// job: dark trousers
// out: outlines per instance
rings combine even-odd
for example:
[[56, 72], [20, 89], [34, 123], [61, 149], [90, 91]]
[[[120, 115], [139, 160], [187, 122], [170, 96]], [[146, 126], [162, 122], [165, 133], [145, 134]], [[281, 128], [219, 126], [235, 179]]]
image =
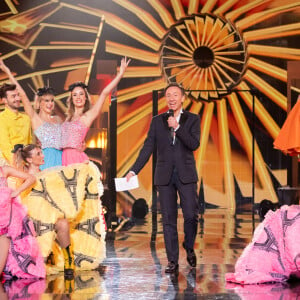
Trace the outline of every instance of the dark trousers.
[[194, 249], [194, 242], [196, 237], [198, 224], [198, 212], [197, 183], [192, 183], [184, 184], [180, 181], [176, 170], [174, 170], [169, 184], [158, 186], [159, 198], [162, 215], [164, 239], [168, 261], [178, 262], [179, 252], [177, 222], [178, 213], [177, 200], [177, 191], [180, 198], [180, 205], [182, 209], [184, 220], [184, 238], [186, 249]]

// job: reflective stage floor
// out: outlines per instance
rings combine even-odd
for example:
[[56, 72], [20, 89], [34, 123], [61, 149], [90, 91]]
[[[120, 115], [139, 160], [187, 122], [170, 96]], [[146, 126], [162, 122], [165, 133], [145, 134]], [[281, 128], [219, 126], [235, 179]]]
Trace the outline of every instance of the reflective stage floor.
[[[240, 285], [226, 284], [224, 280], [225, 273], [233, 271], [235, 262], [246, 245], [250, 242], [253, 229], [258, 223], [258, 217], [253, 218], [251, 213], [241, 213], [234, 215], [228, 210], [220, 209], [207, 209], [200, 219], [199, 224], [199, 229], [195, 247], [198, 261], [196, 269], [190, 269], [186, 261], [185, 250], [180, 246], [179, 273], [178, 277], [165, 274], [164, 270], [167, 263], [164, 246], [160, 216], [149, 213], [144, 220], [133, 221], [129, 219], [119, 231], [108, 233], [107, 238], [107, 257], [98, 270], [85, 272], [77, 273], [74, 281], [65, 281], [63, 275], [50, 276], [44, 281], [25, 282], [20, 280], [4, 285], [0, 294], [0, 299], [127, 299], [243, 299], [247, 300], [262, 299], [295, 299], [300, 298], [300, 287], [299, 283], [282, 284]], [[183, 241], [182, 216], [179, 216], [178, 222], [180, 245]]]

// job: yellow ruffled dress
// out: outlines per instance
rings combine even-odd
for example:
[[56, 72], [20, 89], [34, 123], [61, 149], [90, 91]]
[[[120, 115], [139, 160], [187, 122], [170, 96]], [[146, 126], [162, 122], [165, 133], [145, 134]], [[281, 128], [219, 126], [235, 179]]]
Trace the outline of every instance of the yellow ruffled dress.
[[63, 255], [61, 250], [56, 240], [55, 224], [58, 219], [65, 218], [69, 220], [70, 224], [70, 234], [74, 252], [74, 257], [76, 270], [91, 270], [97, 268], [104, 258], [106, 253], [105, 244], [106, 225], [101, 203], [100, 197], [103, 193], [103, 186], [100, 179], [100, 172], [96, 166], [91, 162], [87, 164], [75, 164], [64, 167], [56, 167], [45, 170], [41, 172], [37, 175], [37, 182], [28, 195], [23, 198], [22, 202], [28, 209], [28, 213], [34, 223], [37, 235], [37, 239], [43, 256], [47, 262], [47, 267], [48, 273], [54, 273], [57, 271], [63, 271], [64, 266]]

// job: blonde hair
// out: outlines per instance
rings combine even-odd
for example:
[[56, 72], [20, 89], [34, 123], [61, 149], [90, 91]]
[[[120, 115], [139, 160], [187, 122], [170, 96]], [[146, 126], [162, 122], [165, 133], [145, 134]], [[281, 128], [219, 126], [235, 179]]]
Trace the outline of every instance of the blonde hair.
[[35, 148], [40, 148], [38, 145], [34, 144], [29, 144], [25, 146], [21, 144], [16, 144], [14, 150], [13, 149], [14, 157], [14, 164], [13, 162], [14, 167], [21, 171], [28, 172], [29, 167], [30, 165], [27, 159], [32, 157], [32, 150], [37, 149]]
[[46, 95], [50, 95], [54, 97], [55, 95], [53, 88], [49, 87], [43, 87], [38, 89], [35, 95], [34, 101], [34, 105], [33, 106], [36, 112], [39, 113], [40, 111], [40, 104], [43, 99], [44, 96]]

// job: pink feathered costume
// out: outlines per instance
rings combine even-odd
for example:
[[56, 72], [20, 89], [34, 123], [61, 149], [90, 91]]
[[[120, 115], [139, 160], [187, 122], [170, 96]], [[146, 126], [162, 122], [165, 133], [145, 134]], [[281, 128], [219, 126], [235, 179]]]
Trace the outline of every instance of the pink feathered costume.
[[44, 278], [46, 274], [43, 260], [35, 236], [35, 232], [33, 224], [27, 215], [27, 212], [24, 206], [20, 203], [19, 198], [11, 198], [11, 190], [7, 185], [7, 180], [2, 174], [2, 169], [0, 166], [0, 235], [5, 234], [11, 241], [8, 255], [5, 267], [4, 272], [6, 278], [12, 277], [23, 278]]
[[283, 282], [288, 280], [291, 275], [300, 277], [300, 241], [299, 237], [300, 227], [300, 205], [295, 205], [289, 206], [285, 205], [276, 211], [269, 211], [265, 217], [264, 221], [256, 228], [252, 241], [245, 249], [235, 265], [235, 273], [230, 273], [226, 274], [226, 281], [242, 284], [252, 284], [272, 282]]

